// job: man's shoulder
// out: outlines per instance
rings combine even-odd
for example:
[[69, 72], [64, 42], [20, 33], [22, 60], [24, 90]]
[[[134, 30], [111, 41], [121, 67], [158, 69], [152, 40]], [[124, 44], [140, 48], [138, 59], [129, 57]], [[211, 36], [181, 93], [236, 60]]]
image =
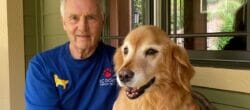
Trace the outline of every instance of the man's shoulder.
[[104, 48], [105, 52], [109, 53], [114, 54], [115, 51], [115, 47], [112, 46], [108, 44], [102, 43], [101, 44], [102, 48]]
[[46, 54], [44, 55], [49, 54], [54, 54], [60, 52], [64, 50], [68, 44], [69, 43], [65, 43], [60, 45], [47, 50], [46, 50], [40, 54]]
[[33, 56], [32, 60], [38, 60], [42, 58], [44, 60], [48, 59], [49, 58], [55, 58], [59, 57], [59, 54], [60, 56], [63, 51], [64, 53], [65, 46], [68, 44], [66, 43], [64, 44], [62, 44], [58, 46], [52, 48], [39, 53], [34, 56]]

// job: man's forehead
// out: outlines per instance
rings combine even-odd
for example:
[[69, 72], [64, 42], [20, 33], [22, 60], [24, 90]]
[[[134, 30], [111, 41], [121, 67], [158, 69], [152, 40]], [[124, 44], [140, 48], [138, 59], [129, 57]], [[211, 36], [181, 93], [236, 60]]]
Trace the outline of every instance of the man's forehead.
[[81, 8], [85, 10], [89, 8], [90, 8], [93, 9], [91, 8], [101, 10], [100, 7], [101, 9], [101, 5], [100, 2], [96, 2], [100, 0], [68, 0], [65, 5], [67, 6], [65, 7], [68, 7], [72, 8], [73, 7], [77, 8]]
[[101, 0], [65, 0], [65, 3], [68, 4], [74, 4], [87, 5], [87, 6], [90, 5], [95, 5], [99, 7], [98, 5], [102, 6], [100, 5], [102, 4]]

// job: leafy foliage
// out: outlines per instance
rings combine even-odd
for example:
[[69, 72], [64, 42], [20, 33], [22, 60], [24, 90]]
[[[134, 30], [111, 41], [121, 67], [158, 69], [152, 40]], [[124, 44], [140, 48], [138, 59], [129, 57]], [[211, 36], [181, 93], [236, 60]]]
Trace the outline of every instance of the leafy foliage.
[[133, 12], [135, 12], [135, 11], [140, 13], [138, 13], [139, 15], [139, 22], [138, 23], [134, 23], [135, 28], [136, 27], [143, 24], [143, 17], [142, 16], [144, 15], [143, 6], [143, 0], [133, 0], [134, 5], [133, 3], [134, 8], [133, 6]]
[[[219, 7], [220, 9], [216, 16], [220, 16], [219, 17], [223, 22], [220, 28], [220, 32], [231, 32], [235, 31], [233, 29], [235, 17], [235, 14], [237, 10], [240, 6], [241, 5], [240, 1], [236, 0], [224, 0], [219, 2]], [[220, 37], [217, 42], [216, 45], [219, 50], [222, 50], [224, 47], [229, 41], [232, 37], [224, 36], [225, 37]]]

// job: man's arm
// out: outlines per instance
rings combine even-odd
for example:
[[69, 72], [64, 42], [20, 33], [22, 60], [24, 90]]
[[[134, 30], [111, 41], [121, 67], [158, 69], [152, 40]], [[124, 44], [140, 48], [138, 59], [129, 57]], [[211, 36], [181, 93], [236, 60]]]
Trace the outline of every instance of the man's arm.
[[41, 57], [35, 57], [30, 61], [26, 75], [26, 81], [25, 94], [26, 110], [55, 110], [59, 107], [57, 107], [59, 101], [59, 97], [57, 93], [53, 78], [53, 77], [46, 69], [45, 64], [41, 64], [45, 62], [43, 62]]

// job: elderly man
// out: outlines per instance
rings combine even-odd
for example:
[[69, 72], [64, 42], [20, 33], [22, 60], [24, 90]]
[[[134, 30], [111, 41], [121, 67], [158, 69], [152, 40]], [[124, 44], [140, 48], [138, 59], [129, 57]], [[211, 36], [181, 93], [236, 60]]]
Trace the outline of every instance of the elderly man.
[[30, 62], [27, 72], [25, 93], [26, 105], [27, 110], [111, 110], [118, 91], [113, 70], [113, 64], [112, 59], [115, 49], [101, 42], [100, 38], [104, 23], [104, 18], [101, 0], [61, 0], [61, 12], [63, 27], [67, 34], [69, 42], [41, 53], [33, 57]]

